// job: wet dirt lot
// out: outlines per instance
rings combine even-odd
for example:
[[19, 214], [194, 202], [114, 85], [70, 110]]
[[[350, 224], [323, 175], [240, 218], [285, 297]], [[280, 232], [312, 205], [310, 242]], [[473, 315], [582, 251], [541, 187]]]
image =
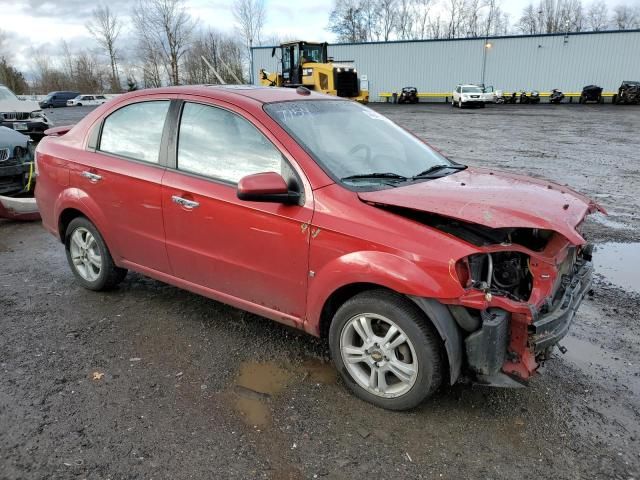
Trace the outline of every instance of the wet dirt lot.
[[[586, 226], [586, 235], [598, 245], [595, 261], [599, 272], [592, 294], [583, 303], [569, 337], [562, 342], [569, 352], [547, 363], [527, 389], [501, 390], [461, 384], [445, 388], [417, 410], [407, 413], [387, 412], [356, 400], [335, 377], [324, 343], [271, 322], [132, 273], [116, 291], [104, 294], [85, 291], [74, 282], [60, 244], [37, 224], [0, 222], [0, 479], [80, 478], [86, 479], [163, 478], [297, 479], [318, 478], [348, 479], [374, 476], [391, 479], [438, 478], [640, 478], [640, 247], [638, 139], [640, 108], [605, 106], [507, 106], [458, 111], [442, 105], [378, 106], [374, 108], [425, 138], [456, 161], [549, 178], [597, 198], [611, 215], [594, 217]], [[88, 108], [56, 109], [52, 115], [59, 125], [87, 112]]]

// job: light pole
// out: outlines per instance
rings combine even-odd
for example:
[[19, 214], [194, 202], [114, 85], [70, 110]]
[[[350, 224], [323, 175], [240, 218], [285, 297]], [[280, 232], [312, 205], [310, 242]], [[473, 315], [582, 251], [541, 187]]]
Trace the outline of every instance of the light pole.
[[481, 78], [481, 83], [484, 89], [485, 83], [485, 76], [486, 66], [487, 50], [489, 50], [492, 46], [492, 45], [488, 40], [488, 36], [485, 36], [483, 47], [482, 73]]

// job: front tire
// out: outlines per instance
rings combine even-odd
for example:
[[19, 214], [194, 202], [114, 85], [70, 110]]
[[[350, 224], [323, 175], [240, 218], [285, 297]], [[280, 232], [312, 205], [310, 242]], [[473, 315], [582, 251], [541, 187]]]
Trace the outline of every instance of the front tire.
[[458, 108], [462, 109], [463, 107], [463, 103], [461, 99], [459, 99], [458, 102]]
[[103, 238], [93, 223], [84, 217], [77, 217], [70, 222], [65, 233], [65, 248], [68, 262], [75, 277], [82, 286], [90, 290], [98, 291], [112, 289], [126, 277], [127, 270], [116, 266]]
[[439, 338], [421, 310], [407, 298], [393, 292], [382, 290], [373, 290], [356, 295], [341, 306], [335, 315], [330, 328], [329, 337], [332, 359], [344, 381], [356, 396], [379, 407], [391, 410], [406, 410], [416, 407], [437, 390], [442, 380], [442, 356]]

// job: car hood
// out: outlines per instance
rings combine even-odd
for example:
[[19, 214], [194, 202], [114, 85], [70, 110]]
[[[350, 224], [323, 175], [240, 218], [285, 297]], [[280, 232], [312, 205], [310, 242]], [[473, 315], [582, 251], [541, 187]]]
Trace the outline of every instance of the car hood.
[[12, 153], [16, 146], [19, 146], [27, 149], [29, 141], [29, 137], [21, 133], [7, 127], [0, 126], [0, 148], [9, 148]]
[[575, 245], [585, 244], [585, 240], [576, 229], [587, 214], [597, 210], [604, 211], [601, 207], [586, 197], [566, 187], [546, 181], [523, 176], [477, 168], [468, 169], [437, 179], [424, 181], [400, 187], [370, 192], [358, 192], [359, 198], [366, 202], [410, 209], [431, 213], [493, 228], [533, 228], [557, 231]]
[[27, 112], [29, 113], [41, 109], [38, 103], [34, 101], [24, 100], [0, 100], [0, 112]]

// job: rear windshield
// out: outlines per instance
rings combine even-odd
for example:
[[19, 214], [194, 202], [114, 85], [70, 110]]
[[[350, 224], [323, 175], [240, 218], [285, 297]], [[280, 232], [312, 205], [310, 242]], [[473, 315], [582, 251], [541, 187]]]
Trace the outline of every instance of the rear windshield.
[[[318, 101], [307, 101], [274, 103], [265, 105], [265, 111], [297, 140], [297, 141], [331, 177], [350, 186], [354, 185], [344, 177], [376, 173], [389, 173], [404, 177], [412, 177], [436, 165], [451, 165], [450, 161], [408, 132], [377, 112], [356, 102], [326, 100]], [[370, 185], [380, 185], [381, 181], [372, 179]], [[358, 181], [357, 186], [362, 187], [364, 182]]]

